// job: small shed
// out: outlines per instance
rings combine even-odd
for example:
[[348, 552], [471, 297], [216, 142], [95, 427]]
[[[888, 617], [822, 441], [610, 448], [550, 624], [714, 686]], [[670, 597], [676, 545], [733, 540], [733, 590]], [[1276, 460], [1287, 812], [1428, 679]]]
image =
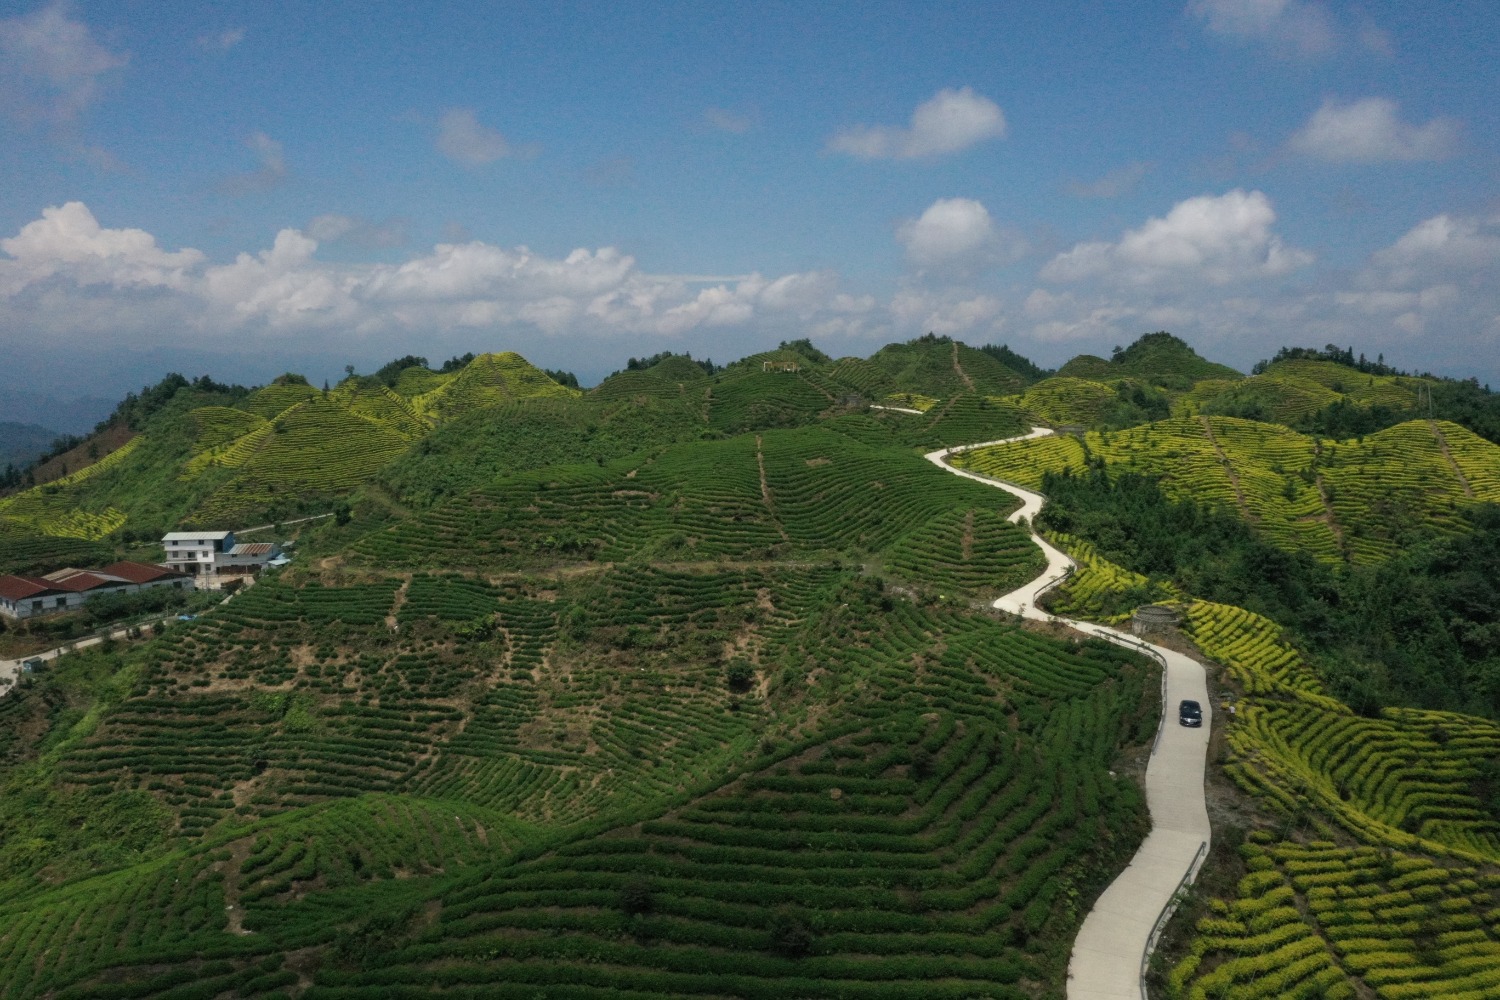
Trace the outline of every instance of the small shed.
[[1132, 617], [1132, 632], [1139, 637], [1166, 632], [1176, 628], [1182, 620], [1182, 615], [1176, 607], [1165, 604], [1143, 605], [1136, 609]]

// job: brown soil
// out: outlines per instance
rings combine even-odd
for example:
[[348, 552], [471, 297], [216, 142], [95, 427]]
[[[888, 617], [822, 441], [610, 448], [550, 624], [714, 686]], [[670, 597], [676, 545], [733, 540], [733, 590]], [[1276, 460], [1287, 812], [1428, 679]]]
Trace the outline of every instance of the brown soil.
[[35, 485], [40, 485], [79, 471], [96, 462], [124, 445], [136, 435], [126, 425], [112, 425], [99, 433], [91, 435], [76, 447], [36, 467], [32, 472]]

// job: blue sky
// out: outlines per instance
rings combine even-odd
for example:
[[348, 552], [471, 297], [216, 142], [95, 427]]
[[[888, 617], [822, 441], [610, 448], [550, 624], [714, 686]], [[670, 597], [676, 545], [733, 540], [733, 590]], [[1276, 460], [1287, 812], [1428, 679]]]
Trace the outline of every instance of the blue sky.
[[1500, 382], [1500, 85], [1493, 55], [1500, 5], [1323, 4], [1306, 0], [1192, 0], [1188, 4], [744, 4], [114, 3], [0, 3], [0, 340], [0, 392], [113, 395], [174, 368], [250, 382], [290, 368], [318, 377], [412, 352], [438, 360], [462, 351], [511, 349], [594, 381], [634, 356], [671, 348], [724, 360], [804, 335], [832, 354], [859, 354], [932, 330], [977, 344], [1003, 342], [1047, 366], [1168, 328], [1209, 356], [1244, 368], [1284, 344], [1338, 343], [1407, 366]]

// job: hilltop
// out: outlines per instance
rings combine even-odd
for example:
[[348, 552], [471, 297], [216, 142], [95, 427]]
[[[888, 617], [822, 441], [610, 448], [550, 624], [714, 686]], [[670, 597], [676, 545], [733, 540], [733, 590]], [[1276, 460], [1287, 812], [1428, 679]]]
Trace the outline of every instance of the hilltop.
[[[1500, 457], [1493, 396], [1476, 386], [1384, 370], [1329, 351], [1280, 356], [1247, 377], [1201, 358], [1174, 336], [1153, 333], [1108, 359], [1079, 358], [1052, 374], [1007, 350], [928, 336], [860, 358], [833, 358], [803, 340], [723, 365], [672, 353], [636, 360], [588, 390], [509, 353], [457, 358], [435, 368], [415, 355], [323, 388], [291, 373], [255, 389], [176, 377], [129, 398], [95, 436], [97, 460], [0, 500], [0, 573], [148, 555], [154, 534], [177, 525], [234, 526], [333, 511], [339, 516], [298, 526], [295, 562], [218, 607], [145, 638], [65, 656], [0, 708], [0, 996], [249, 996], [1062, 996], [1069, 945], [1094, 897], [1133, 854], [1148, 826], [1138, 775], [1160, 721], [1155, 664], [1117, 647], [1022, 624], [985, 603], [1036, 575], [1042, 562], [1001, 491], [933, 470], [923, 451], [1013, 436], [1040, 422], [1071, 433], [962, 454], [957, 463], [1051, 492], [1041, 526], [1081, 564], [1052, 600], [1070, 615], [1118, 622], [1141, 602], [1171, 603], [1183, 617], [1174, 639], [1221, 665], [1212, 685], [1225, 747], [1208, 780], [1219, 811], [1206, 884], [1172, 932], [1165, 995], [1212, 996], [1229, 980], [1276, 994], [1275, 971], [1292, 968], [1305, 995], [1380, 995], [1382, 967], [1409, 982], [1483, 991], [1500, 879], [1500, 711], [1493, 584], [1500, 571]], [[1341, 927], [1380, 906], [1405, 908], [1380, 966]], [[1254, 962], [1262, 932], [1276, 934], [1274, 967]]]

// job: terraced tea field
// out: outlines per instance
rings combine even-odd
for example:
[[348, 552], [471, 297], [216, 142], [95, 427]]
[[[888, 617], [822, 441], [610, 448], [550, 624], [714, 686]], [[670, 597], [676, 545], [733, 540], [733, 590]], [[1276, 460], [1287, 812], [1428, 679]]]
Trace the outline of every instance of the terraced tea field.
[[126, 463], [143, 441], [138, 436], [91, 465], [71, 474], [0, 500], [0, 525], [16, 532], [89, 540], [100, 539], [122, 526], [126, 519], [125, 513], [114, 507], [94, 504], [95, 510], [86, 509], [81, 503], [83, 488], [91, 481]]
[[1091, 457], [1113, 468], [1157, 476], [1169, 497], [1235, 509], [1273, 543], [1333, 563], [1346, 557], [1360, 564], [1387, 559], [1413, 524], [1441, 531], [1454, 531], [1461, 505], [1500, 499], [1500, 448], [1451, 422], [1410, 421], [1354, 441], [1315, 440], [1277, 425], [1224, 417], [1176, 418], [1119, 432], [1091, 432], [1078, 439], [1048, 438], [967, 452], [955, 457], [955, 465], [1038, 489], [1043, 472], [1081, 471]]
[[206, 464], [237, 468], [240, 473], [213, 492], [194, 514], [195, 521], [206, 524], [237, 524], [278, 502], [298, 511], [349, 491], [364, 483], [407, 448], [412, 440], [394, 426], [362, 417], [341, 402], [315, 395], [227, 446], [221, 453], [205, 452]]
[[[1067, 377], [1054, 377], [1036, 383], [1028, 388], [1023, 395], [1008, 398], [1036, 418], [1052, 425], [1093, 425], [1100, 419], [1104, 406], [1116, 398], [1116, 390], [1109, 385], [1081, 378]], [[969, 439], [976, 442], [983, 438]]]
[[1236, 1000], [1379, 997], [1383, 1000], [1481, 1000], [1500, 994], [1499, 875], [1467, 865], [1442, 864], [1389, 849], [1339, 846], [1331, 842], [1277, 843], [1268, 836], [1256, 836], [1241, 849], [1250, 871], [1240, 882], [1238, 900], [1216, 903], [1214, 914], [1199, 921], [1191, 953], [1170, 973], [1170, 995], [1187, 1000], [1221, 997]]
[[554, 468], [545, 473], [516, 475], [370, 536], [354, 546], [361, 561], [372, 566], [482, 566], [517, 569], [583, 561], [616, 561], [649, 555], [656, 560], [758, 559], [780, 552], [880, 551], [940, 514], [961, 508], [995, 509], [1006, 500], [980, 486], [955, 479], [933, 482], [927, 465], [914, 455], [861, 444], [826, 428], [809, 428], [673, 446], [651, 461], [612, 468]]

